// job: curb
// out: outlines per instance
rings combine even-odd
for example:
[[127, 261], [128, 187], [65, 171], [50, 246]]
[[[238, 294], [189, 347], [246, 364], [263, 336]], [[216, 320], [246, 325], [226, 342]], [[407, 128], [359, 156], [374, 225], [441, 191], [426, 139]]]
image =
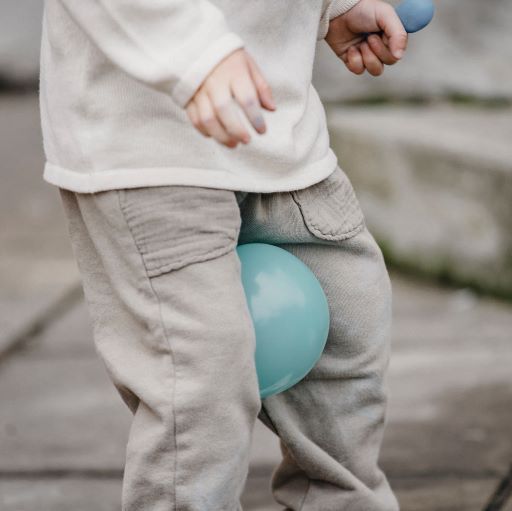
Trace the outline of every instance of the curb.
[[456, 285], [469, 287], [481, 293], [512, 300], [512, 147], [508, 141], [512, 132], [511, 109], [456, 108], [448, 105], [433, 107], [347, 107], [330, 104], [327, 113], [332, 146], [343, 168], [350, 177], [362, 206], [369, 229], [378, 241], [388, 261], [398, 268]]

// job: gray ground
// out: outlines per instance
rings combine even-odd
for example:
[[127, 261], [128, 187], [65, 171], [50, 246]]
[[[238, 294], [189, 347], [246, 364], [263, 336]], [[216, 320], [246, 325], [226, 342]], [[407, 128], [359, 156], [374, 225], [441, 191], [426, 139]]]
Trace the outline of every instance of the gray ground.
[[[36, 104], [33, 97], [0, 97], [0, 144], [2, 183], [0, 194], [0, 511], [118, 511], [124, 445], [130, 417], [110, 384], [93, 349], [86, 311], [77, 289], [77, 275], [68, 246], [56, 191], [41, 182], [42, 162]], [[512, 463], [512, 305], [477, 297], [465, 290], [443, 289], [394, 274], [395, 314], [394, 347], [389, 382], [391, 396], [388, 422], [381, 462], [399, 496], [403, 511], [481, 511]], [[247, 511], [281, 509], [273, 504], [268, 487], [269, 476], [279, 457], [276, 439], [259, 424], [255, 434], [251, 470], [244, 498]], [[512, 511], [512, 501], [494, 510]]]

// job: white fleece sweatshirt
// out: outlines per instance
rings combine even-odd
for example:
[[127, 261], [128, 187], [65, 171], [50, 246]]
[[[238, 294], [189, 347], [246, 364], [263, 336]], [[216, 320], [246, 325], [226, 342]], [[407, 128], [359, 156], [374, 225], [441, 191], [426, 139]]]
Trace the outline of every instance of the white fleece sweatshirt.
[[[329, 145], [324, 108], [311, 82], [316, 41], [325, 38], [329, 20], [351, 9], [358, 0], [46, 0], [42, 35], [40, 98], [42, 124], [47, 161], [44, 176], [48, 182], [72, 191], [89, 193], [114, 189], [166, 185], [188, 185], [254, 192], [276, 192], [304, 188], [325, 178], [336, 168], [337, 160]], [[275, 112], [264, 112], [268, 132], [260, 136], [244, 121], [253, 135], [249, 144], [230, 149], [198, 133], [188, 119], [184, 107], [210, 71], [227, 55], [244, 46], [257, 62], [272, 89], [277, 108]]]

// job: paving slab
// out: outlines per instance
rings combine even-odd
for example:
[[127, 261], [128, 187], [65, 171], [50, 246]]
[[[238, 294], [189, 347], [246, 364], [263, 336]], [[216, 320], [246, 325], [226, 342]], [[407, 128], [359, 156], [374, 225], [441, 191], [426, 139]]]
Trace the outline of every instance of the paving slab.
[[0, 367], [1, 436], [0, 447], [0, 471], [13, 472], [33, 472], [79, 470], [120, 471], [124, 457], [123, 439], [127, 436], [130, 416], [109, 381], [105, 371], [94, 352], [85, 306], [81, 304], [52, 325], [43, 335], [37, 338], [22, 351], [8, 358]]
[[0, 480], [0, 508], [4, 511], [111, 511], [120, 511], [121, 489], [121, 480], [87, 480], [79, 479], [56, 479], [30, 481], [24, 480]]
[[[119, 511], [121, 496], [121, 479], [90, 479], [70, 478], [68, 479], [54, 479], [30, 481], [24, 480], [18, 480], [0, 481], [0, 509], [6, 511]], [[283, 508], [274, 503], [268, 492], [266, 479], [259, 477], [249, 478], [242, 502], [245, 511], [279, 511]]]
[[451, 107], [447, 106], [406, 108], [388, 107], [348, 108], [333, 104], [326, 108], [332, 147], [338, 156], [340, 164], [351, 178], [364, 211], [369, 226], [391, 261], [400, 266], [512, 298], [512, 144], [512, 112], [511, 108], [493, 109]]
[[484, 479], [461, 479], [449, 478], [414, 479], [403, 481], [395, 481], [393, 485], [399, 499], [402, 511], [482, 511], [487, 501], [488, 496], [494, 490], [495, 480], [490, 478]]
[[480, 299], [468, 290], [441, 290], [434, 286], [423, 284], [419, 288], [416, 282], [394, 275], [395, 308], [394, 340], [389, 379], [390, 399], [387, 430], [382, 455], [382, 464], [391, 476], [412, 475], [458, 474], [472, 476], [489, 474], [494, 477], [504, 475], [512, 461], [512, 406], [512, 309], [511, 305], [489, 299]]

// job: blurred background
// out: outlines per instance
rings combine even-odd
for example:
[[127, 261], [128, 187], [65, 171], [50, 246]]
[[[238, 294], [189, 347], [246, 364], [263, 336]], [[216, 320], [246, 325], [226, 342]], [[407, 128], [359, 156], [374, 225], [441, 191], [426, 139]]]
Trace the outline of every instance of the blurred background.
[[[380, 459], [405, 511], [512, 511], [512, 459], [512, 65], [512, 5], [510, 0], [438, 1], [438, 14], [432, 26], [411, 38], [410, 49], [403, 63], [378, 78], [350, 76], [324, 43], [319, 43], [314, 82], [325, 102], [334, 150], [356, 189], [370, 227], [384, 251], [392, 271], [395, 316], [388, 425]], [[18, 0], [0, 4], [0, 325], [0, 511], [112, 511], [118, 509], [124, 452], [130, 417], [109, 382], [96, 355], [57, 192], [42, 181], [43, 160], [37, 101], [38, 59], [42, 1]], [[268, 488], [270, 475], [280, 456], [276, 439], [259, 424], [255, 433], [251, 470], [243, 501], [248, 511], [277, 510]]]

